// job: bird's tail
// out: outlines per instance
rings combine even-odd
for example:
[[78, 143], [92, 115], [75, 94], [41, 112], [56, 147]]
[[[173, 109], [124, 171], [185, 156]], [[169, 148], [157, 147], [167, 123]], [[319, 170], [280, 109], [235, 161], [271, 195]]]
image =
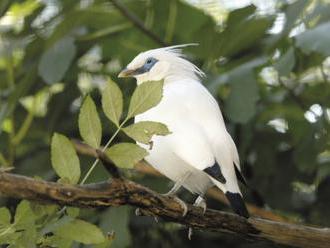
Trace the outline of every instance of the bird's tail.
[[249, 214], [245, 204], [241, 195], [239, 192], [235, 192], [236, 190], [233, 192], [228, 191], [224, 184], [223, 184], [211, 177], [210, 178], [218, 188], [222, 190], [225, 194], [234, 212], [243, 217], [248, 218], [249, 218], [250, 215]]
[[238, 193], [234, 193], [227, 191], [225, 194], [231, 206], [235, 213], [246, 218], [249, 218], [249, 214], [245, 204], [243, 200], [241, 195]]

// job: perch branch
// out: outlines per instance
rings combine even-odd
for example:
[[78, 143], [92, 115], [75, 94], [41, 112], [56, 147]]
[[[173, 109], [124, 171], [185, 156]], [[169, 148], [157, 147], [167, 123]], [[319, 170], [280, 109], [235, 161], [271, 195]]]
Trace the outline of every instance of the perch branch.
[[[275, 221], [286, 222], [291, 222], [286, 218], [281, 216], [270, 211], [256, 206], [252, 204], [248, 203], [247, 207], [249, 211], [252, 215], [271, 220]], [[78, 153], [89, 156], [94, 157], [98, 157], [95, 149], [85, 144], [78, 140], [73, 139], [72, 142], [76, 149]], [[163, 175], [161, 174], [147, 163], [146, 161], [141, 161], [135, 165], [135, 170], [141, 173], [148, 175], [162, 177]], [[229, 206], [227, 199], [223, 193], [223, 192], [216, 188], [210, 188], [207, 193], [207, 196], [212, 198], [220, 202]]]
[[328, 247], [330, 240], [330, 228], [318, 228], [301, 225], [278, 222], [252, 217], [247, 220], [234, 214], [209, 209], [203, 214], [202, 209], [188, 205], [188, 212], [186, 216], [182, 216], [183, 211], [180, 204], [172, 197], [160, 195], [145, 187], [128, 180], [115, 178], [110, 181], [81, 186], [77, 186], [44, 181], [4, 172], [0, 172], [0, 195], [14, 198], [25, 199], [47, 203], [52, 203], [63, 205], [81, 207], [102, 208], [111, 206], [128, 205], [140, 208], [143, 212], [151, 215], [160, 217], [166, 221], [170, 221], [182, 224], [197, 229], [215, 232], [235, 234], [250, 240], [263, 240], [297, 247], [322, 248]]
[[114, 0], [110, 0], [114, 6], [114, 7], [118, 9], [123, 16], [127, 18], [130, 22], [145, 34], [153, 40], [162, 46], [167, 46], [169, 45], [165, 42], [163, 40], [150, 30], [146, 28], [143, 22], [133, 13], [128, 10], [120, 1]]

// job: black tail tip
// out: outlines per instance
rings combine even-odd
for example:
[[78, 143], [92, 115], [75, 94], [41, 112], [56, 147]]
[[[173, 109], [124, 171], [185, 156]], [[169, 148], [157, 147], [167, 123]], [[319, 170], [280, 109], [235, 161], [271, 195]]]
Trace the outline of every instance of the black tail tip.
[[247, 218], [251, 217], [250, 216], [247, 209], [245, 204], [240, 194], [238, 193], [233, 193], [228, 191], [228, 192], [225, 193], [226, 196], [229, 201], [231, 206], [234, 211], [234, 212], [243, 217]]

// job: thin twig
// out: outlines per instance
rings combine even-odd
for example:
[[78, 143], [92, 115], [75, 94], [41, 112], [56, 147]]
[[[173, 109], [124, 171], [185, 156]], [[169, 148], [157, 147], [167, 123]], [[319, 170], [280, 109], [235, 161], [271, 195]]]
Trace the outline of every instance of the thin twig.
[[130, 11], [120, 2], [116, 0], [110, 0], [113, 4], [121, 13], [124, 16], [131, 22], [140, 30], [149, 37], [160, 45], [163, 46], [167, 46], [169, 45], [165, 42], [163, 40], [150, 30], [146, 28], [144, 24], [135, 14]]
[[99, 160], [100, 160], [106, 169], [113, 177], [118, 179], [122, 177], [121, 176], [120, 173], [118, 169], [114, 164], [106, 155], [102, 150], [96, 150]]

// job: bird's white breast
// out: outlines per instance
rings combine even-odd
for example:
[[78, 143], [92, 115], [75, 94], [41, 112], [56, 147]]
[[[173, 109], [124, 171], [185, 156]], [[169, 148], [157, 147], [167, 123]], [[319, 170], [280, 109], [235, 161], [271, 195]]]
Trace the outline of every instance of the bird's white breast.
[[[185, 176], [187, 172], [191, 172], [191, 180], [187, 180], [184, 186], [193, 192], [204, 192], [211, 184], [209, 178], [201, 171], [206, 167], [215, 164], [215, 158], [212, 152], [212, 139], [208, 139], [215, 134], [211, 131], [214, 124], [218, 130], [222, 118], [218, 108], [216, 104], [205, 88], [198, 82], [180, 80], [169, 83], [165, 83], [163, 91], [163, 97], [160, 103], [155, 107], [140, 115], [136, 116], [135, 121], [155, 121], [163, 123], [168, 127], [172, 134], [165, 136], [153, 136], [153, 147], [145, 159], [152, 165], [171, 180], [176, 181]], [[204, 129], [201, 125], [204, 124], [209, 128]], [[178, 157], [177, 153], [186, 155]], [[148, 148], [146, 145], [138, 144], [144, 147]], [[211, 114], [206, 112], [211, 110]], [[206, 130], [210, 130], [208, 134]], [[191, 163], [187, 163], [188, 159]]]

